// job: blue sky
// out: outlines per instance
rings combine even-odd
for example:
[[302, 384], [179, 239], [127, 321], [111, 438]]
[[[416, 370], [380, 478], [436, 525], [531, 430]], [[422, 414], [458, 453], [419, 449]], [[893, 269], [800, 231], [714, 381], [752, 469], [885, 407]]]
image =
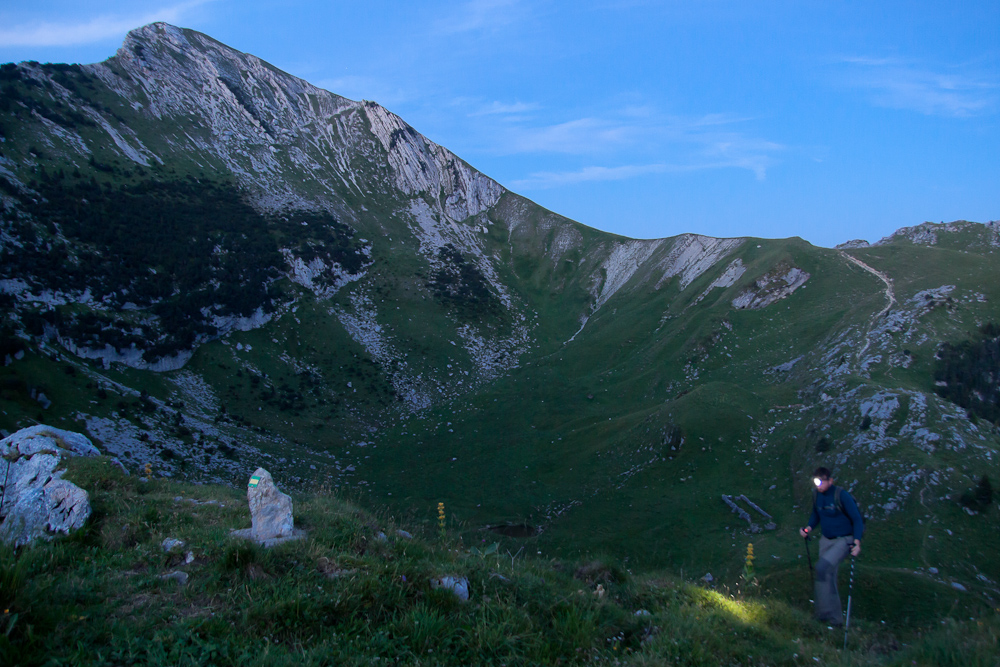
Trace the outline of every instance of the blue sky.
[[0, 9], [0, 61], [96, 62], [112, 55], [129, 29], [158, 19], [197, 30], [341, 95], [378, 101], [422, 132], [509, 188], [554, 211], [597, 228], [632, 237], [651, 238], [693, 232], [716, 236], [802, 237], [824, 247], [859, 237], [873, 242], [902, 226], [959, 219], [986, 221], [1000, 217], [1000, 2], [782, 1], [749, 2], [609, 0], [523, 0], [314, 2], [305, 0], [57, 1], [5, 3]]

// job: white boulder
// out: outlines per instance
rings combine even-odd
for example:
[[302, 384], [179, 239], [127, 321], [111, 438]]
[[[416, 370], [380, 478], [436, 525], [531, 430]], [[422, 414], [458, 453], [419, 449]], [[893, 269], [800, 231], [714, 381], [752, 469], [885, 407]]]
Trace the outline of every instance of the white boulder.
[[88, 493], [62, 477], [64, 471], [58, 470], [62, 457], [75, 455], [94, 456], [100, 453], [84, 435], [41, 425], [20, 430], [0, 442], [0, 536], [0, 541], [15, 546], [29, 545], [39, 539], [50, 539], [58, 534], [67, 534], [83, 526], [91, 512]]

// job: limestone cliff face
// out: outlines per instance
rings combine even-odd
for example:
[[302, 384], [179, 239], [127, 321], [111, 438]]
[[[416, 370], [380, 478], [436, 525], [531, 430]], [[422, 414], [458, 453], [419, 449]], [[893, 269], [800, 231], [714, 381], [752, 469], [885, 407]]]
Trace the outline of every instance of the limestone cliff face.
[[301, 183], [304, 175], [330, 190], [335, 179], [360, 191], [350, 176], [353, 152], [363, 148], [365, 131], [359, 103], [337, 96], [281, 71], [258, 58], [230, 48], [202, 34], [157, 22], [131, 32], [113, 59], [89, 67], [94, 74], [144, 116], [159, 123], [164, 132], [155, 158], [162, 159], [169, 154], [208, 153], [256, 195], [257, 204], [267, 209], [320, 205], [315, 199], [304, 196], [291, 182]]
[[441, 211], [452, 221], [459, 221], [487, 210], [495, 204], [504, 190], [498, 183], [471, 168], [448, 150], [426, 139], [399, 117], [373, 102], [365, 102], [364, 109], [372, 131], [379, 140], [386, 152], [395, 177], [394, 181], [399, 190], [408, 194], [428, 193], [435, 199], [440, 198]]

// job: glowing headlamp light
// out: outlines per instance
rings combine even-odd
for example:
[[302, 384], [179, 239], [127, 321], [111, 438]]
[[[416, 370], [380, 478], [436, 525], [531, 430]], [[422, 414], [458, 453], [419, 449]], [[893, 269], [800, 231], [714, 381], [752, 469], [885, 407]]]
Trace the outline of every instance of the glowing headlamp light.
[[821, 486], [821, 485], [823, 481], [818, 477], [814, 477], [813, 480], [814, 485], [817, 487]]

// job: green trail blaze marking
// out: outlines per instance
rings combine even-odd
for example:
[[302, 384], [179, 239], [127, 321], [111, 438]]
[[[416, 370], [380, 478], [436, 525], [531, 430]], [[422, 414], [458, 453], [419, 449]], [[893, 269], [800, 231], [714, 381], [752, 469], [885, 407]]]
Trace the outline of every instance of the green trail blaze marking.
[[260, 481], [260, 477], [256, 476], [254, 476], [250, 478], [249, 485], [251, 487], [256, 487]]

